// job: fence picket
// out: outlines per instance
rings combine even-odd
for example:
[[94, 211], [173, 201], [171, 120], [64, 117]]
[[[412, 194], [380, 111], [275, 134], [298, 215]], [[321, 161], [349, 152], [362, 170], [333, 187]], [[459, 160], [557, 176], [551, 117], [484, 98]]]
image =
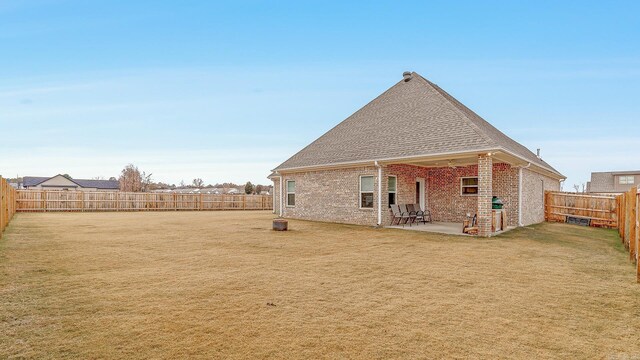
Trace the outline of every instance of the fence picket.
[[0, 236], [1, 238], [4, 231], [13, 217], [16, 211], [16, 190], [0, 175]]
[[33, 190], [17, 190], [17, 211], [22, 212], [63, 211], [82, 211], [86, 212], [107, 211], [133, 211], [192, 210], [196, 211], [205, 210], [230, 210], [234, 209], [259, 210], [272, 210], [271, 195], [241, 195], [229, 196], [213, 194], [146, 193], [141, 193], [106, 191], [55, 191]]

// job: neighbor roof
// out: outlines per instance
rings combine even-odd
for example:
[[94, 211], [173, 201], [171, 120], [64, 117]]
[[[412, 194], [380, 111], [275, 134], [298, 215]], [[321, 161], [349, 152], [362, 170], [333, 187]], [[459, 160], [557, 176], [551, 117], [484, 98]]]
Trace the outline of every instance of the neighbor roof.
[[309, 167], [326, 166], [389, 159], [397, 159], [474, 151], [504, 150], [526, 161], [546, 169], [562, 177], [560, 173], [525, 147], [508, 137], [432, 82], [413, 72], [409, 81], [402, 80], [276, 168], [275, 171]]
[[[87, 188], [108, 189], [119, 190], [119, 182], [116, 180], [100, 180], [78, 179], [68, 179], [81, 187]], [[44, 182], [57, 176], [63, 176], [61, 175], [57, 175], [52, 177], [37, 177], [27, 176], [23, 177], [23, 186], [26, 187], [32, 186], [36, 186]]]
[[23, 177], [23, 186], [27, 187], [28, 186], [35, 186], [51, 178], [49, 177], [38, 177], [27, 176]]

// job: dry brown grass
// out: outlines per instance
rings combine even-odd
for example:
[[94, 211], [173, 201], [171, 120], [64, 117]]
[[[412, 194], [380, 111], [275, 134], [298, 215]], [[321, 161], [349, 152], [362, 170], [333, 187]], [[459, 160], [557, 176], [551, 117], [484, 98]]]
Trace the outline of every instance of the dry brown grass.
[[491, 358], [604, 358], [640, 354], [640, 291], [626, 254], [620, 249], [615, 231], [583, 228], [560, 224], [547, 224], [516, 230], [497, 238], [483, 239], [292, 220], [290, 233], [270, 232], [270, 212], [173, 212], [167, 213], [18, 214], [0, 243], [0, 358], [178, 358], [186, 356], [208, 358], [414, 358], [426, 357]]

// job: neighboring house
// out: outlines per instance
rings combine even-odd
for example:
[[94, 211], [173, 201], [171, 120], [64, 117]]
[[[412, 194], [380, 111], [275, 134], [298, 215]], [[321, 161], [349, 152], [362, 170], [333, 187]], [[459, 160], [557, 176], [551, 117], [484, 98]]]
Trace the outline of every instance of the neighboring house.
[[367, 225], [386, 225], [390, 223], [389, 204], [419, 203], [422, 207], [430, 210], [435, 221], [462, 222], [467, 213], [478, 214], [480, 235], [487, 236], [491, 234], [491, 196], [498, 196], [505, 204], [508, 226], [526, 225], [544, 221], [544, 190], [559, 190], [564, 176], [525, 147], [505, 135], [443, 90], [416, 73], [405, 72], [402, 80], [276, 168], [269, 177], [274, 183], [274, 212], [282, 217]]
[[591, 172], [591, 181], [587, 182], [587, 187], [586, 191], [589, 193], [603, 193], [620, 194], [628, 191], [634, 186], [640, 186], [640, 170], [634, 171], [621, 171], [599, 172]]
[[16, 189], [21, 189], [23, 188], [21, 183], [15, 182], [9, 182], [9, 185]]
[[35, 177], [27, 176], [23, 178], [23, 185], [25, 189], [52, 190], [71, 190], [94, 191], [115, 191], [119, 190], [119, 182], [116, 180], [95, 180], [75, 179], [71, 179], [61, 175], [57, 175], [52, 177]]

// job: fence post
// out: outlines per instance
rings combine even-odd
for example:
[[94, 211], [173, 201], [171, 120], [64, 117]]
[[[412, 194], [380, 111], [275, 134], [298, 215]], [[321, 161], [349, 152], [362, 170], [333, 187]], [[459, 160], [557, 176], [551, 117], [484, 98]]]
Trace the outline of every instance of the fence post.
[[5, 227], [4, 222], [4, 211], [5, 197], [4, 192], [5, 194], [4, 187], [4, 182], [2, 176], [0, 176], [0, 236], [1, 238]]
[[640, 224], [640, 189], [636, 189], [635, 199], [636, 209], [636, 216], [634, 220], [635, 224], [635, 239], [631, 239], [635, 244], [636, 254], [635, 259], [636, 265], [636, 269], [637, 283], [640, 283]]
[[544, 211], [544, 219], [547, 223], [549, 220], [548, 206], [549, 204], [549, 193], [550, 192], [546, 191], [544, 193], [544, 205], [543, 203]]
[[637, 187], [634, 186], [630, 191], [633, 196], [630, 202], [629, 233], [629, 250], [630, 260], [635, 260], [636, 250], [636, 246], [635, 242], [636, 236], [636, 209]]

